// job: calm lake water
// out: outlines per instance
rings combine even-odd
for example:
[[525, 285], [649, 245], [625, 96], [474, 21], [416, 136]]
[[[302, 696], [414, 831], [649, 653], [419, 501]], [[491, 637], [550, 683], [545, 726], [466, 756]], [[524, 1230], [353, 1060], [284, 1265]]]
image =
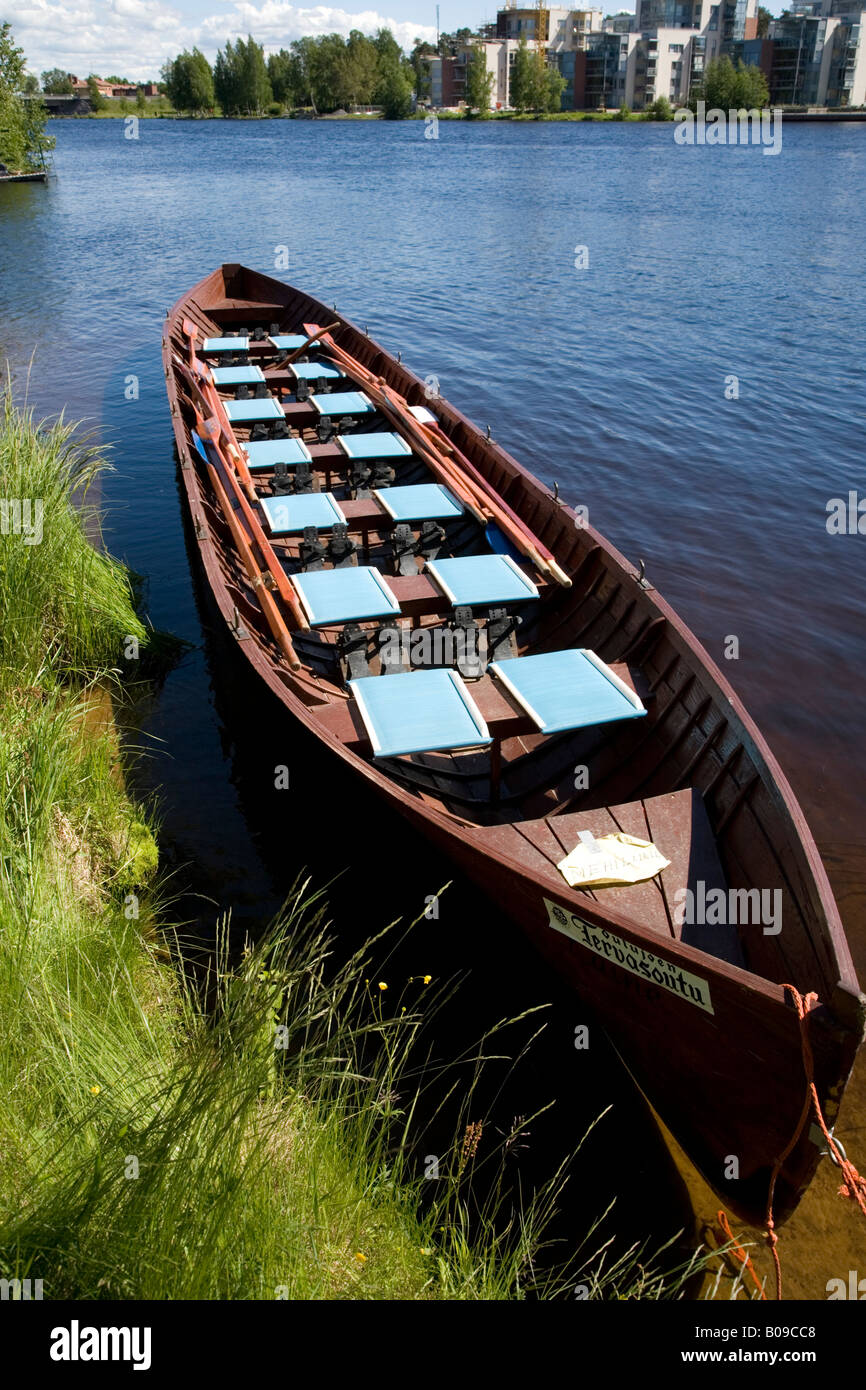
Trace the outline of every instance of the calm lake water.
[[[628, 557], [646, 559], [648, 575], [722, 664], [728, 636], [739, 638], [739, 656], [726, 669], [793, 781], [829, 868], [861, 977], [866, 976], [866, 751], [865, 536], [827, 534], [828, 499], [866, 493], [863, 461], [866, 196], [866, 127], [787, 126], [778, 158], [756, 149], [676, 147], [671, 126], [441, 123], [433, 141], [421, 123], [143, 121], [131, 140], [122, 121], [54, 122], [56, 179], [0, 189], [0, 348], [22, 393], [31, 359], [29, 397], [38, 410], [90, 419], [112, 445], [116, 472], [105, 481], [108, 546], [148, 579], [151, 619], [189, 639], [196, 649], [169, 679], [147, 718], [148, 778], [160, 788], [168, 862], [245, 926], [264, 919], [305, 864], [322, 881], [347, 866], [331, 897], [343, 934], [352, 940], [400, 914], [414, 916], [451, 873], [397, 827], [380, 820], [293, 738], [308, 775], [287, 806], [268, 792], [285, 737], [200, 613], [186, 552], [160, 361], [160, 324], [168, 305], [215, 264], [231, 259], [302, 285], [361, 324], [460, 407], [590, 517]], [[453, 883], [436, 923], [422, 923], [399, 968], [470, 974], [436, 1034], [446, 1056], [498, 1018], [549, 1001], [546, 1034], [497, 1102], [500, 1126], [554, 1098], [557, 1118], [537, 1122], [520, 1162], [531, 1177], [543, 1176], [608, 1101], [614, 1107], [587, 1147], [566, 1208], [565, 1240], [618, 1194], [614, 1223], [620, 1238], [666, 1234], [714, 1215], [714, 1200], [670, 1154], [601, 1040], [583, 1055], [570, 1042], [586, 1014], [465, 884]], [[858, 1233], [827, 1164], [781, 1239], [788, 1296], [824, 1297], [826, 1281], [857, 1267]], [[866, 1164], [866, 1090], [860, 1065], [837, 1129], [855, 1160]], [[199, 901], [200, 922], [217, 909]]]

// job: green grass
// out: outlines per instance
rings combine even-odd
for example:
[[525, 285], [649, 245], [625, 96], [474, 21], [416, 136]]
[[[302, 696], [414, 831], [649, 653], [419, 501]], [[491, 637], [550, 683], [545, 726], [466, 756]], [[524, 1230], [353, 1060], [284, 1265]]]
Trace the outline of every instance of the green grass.
[[431, 1077], [429, 1027], [442, 994], [427, 976], [382, 988], [369, 963], [386, 948], [380, 938], [338, 968], [331, 953], [323, 898], [302, 884], [259, 944], [241, 949], [226, 921], [207, 969], [193, 970], [166, 926], [152, 828], [123, 785], [126, 759], [111, 712], [131, 674], [130, 645], [156, 645], [136, 614], [132, 579], [122, 566], [90, 545], [99, 523], [88, 501], [106, 458], [78, 441], [69, 425], [40, 426], [5, 400], [0, 421], [0, 498], [43, 500], [42, 539], [34, 545], [8, 524], [0, 538], [0, 1014], [0, 1276], [41, 1279], [48, 1299], [510, 1299], [551, 1296], [583, 1280], [591, 1297], [676, 1297], [698, 1266], [673, 1267], [669, 1251], [656, 1264], [638, 1249], [615, 1261], [595, 1228], [600, 1247], [550, 1273], [544, 1247], [565, 1173], [524, 1197], [505, 1180], [513, 1134], [495, 1140], [477, 1097], [485, 1058], [511, 1052], [508, 1022], [493, 1030], [469, 1056], [450, 1060], [445, 1093], [462, 1097], [453, 1141], [439, 1157], [438, 1179], [421, 1178], [411, 1156]]

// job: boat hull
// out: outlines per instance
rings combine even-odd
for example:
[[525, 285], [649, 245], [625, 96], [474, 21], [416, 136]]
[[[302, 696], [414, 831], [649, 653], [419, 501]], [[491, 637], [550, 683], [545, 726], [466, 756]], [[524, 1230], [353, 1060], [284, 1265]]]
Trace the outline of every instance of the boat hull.
[[[265, 638], [239, 577], [228, 534], [209, 499], [179, 406], [171, 358], [185, 314], [219, 312], [218, 323], [242, 322], [252, 308], [241, 292], [220, 296], [216, 273], [179, 301], [168, 317], [163, 350], [183, 487], [203, 572], [223, 620], [249, 663], [286, 712], [314, 733], [327, 748], [475, 882], [495, 908], [518, 925], [604, 1028], [645, 1095], [708, 1182], [739, 1217], [756, 1225], [764, 1222], [773, 1166], [785, 1155], [775, 1189], [774, 1216], [777, 1225], [794, 1210], [821, 1157], [811, 1124], [802, 1122], [807, 1086], [801, 1027], [789, 992], [776, 983], [623, 917], [501, 852], [493, 853], [480, 828], [394, 781], [387, 772], [340, 741], [319, 717], [316, 690], [287, 670]], [[635, 596], [624, 610], [636, 634], [634, 646], [662, 623], [710, 693], [697, 711], [713, 699], [764, 776], [768, 805], [796, 846], [798, 861], [790, 873], [814, 919], [815, 948], [824, 980], [820, 1005], [809, 1013], [808, 1027], [817, 1092], [828, 1123], [832, 1124], [863, 1033], [863, 1004], [823, 867], [787, 781], [739, 701], [696, 641], [664, 601], [634, 584], [640, 578], [604, 539], [592, 533], [591, 544], [634, 585]], [[559, 525], [568, 509], [453, 409], [443, 405], [440, 416], [481, 467], [488, 453], [491, 467], [526, 489], [534, 510]], [[342, 342], [406, 395], [423, 385], [351, 324], [341, 319]], [[313, 300], [247, 271], [242, 274], [267, 296], [270, 317], [289, 306], [297, 322], [340, 318]], [[705, 799], [736, 764], [723, 734], [712, 751], [721, 769], [708, 782]], [[704, 754], [690, 754], [690, 739], [702, 732], [695, 716], [675, 742], [688, 772]], [[735, 820], [753, 784], [745, 780], [719, 819]], [[225, 287], [246, 284], [237, 267], [225, 267]], [[808, 986], [794, 975], [803, 995]]]

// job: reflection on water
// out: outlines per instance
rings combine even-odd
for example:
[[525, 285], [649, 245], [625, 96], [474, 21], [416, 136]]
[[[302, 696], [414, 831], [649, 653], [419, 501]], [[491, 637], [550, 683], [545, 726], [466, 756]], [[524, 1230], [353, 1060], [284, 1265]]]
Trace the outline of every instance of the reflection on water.
[[[117, 472], [106, 481], [109, 545], [148, 578], [152, 620], [192, 640], [197, 649], [168, 680], [148, 721], [172, 861], [195, 866], [194, 887], [234, 911], [238, 924], [257, 923], [280, 899], [297, 868], [348, 868], [332, 892], [342, 930], [364, 934], [393, 916], [414, 914], [452, 872], [327, 773], [296, 731], [284, 730], [237, 676], [228, 682], [189, 578], [159, 356], [160, 323], [169, 303], [220, 260], [239, 260], [270, 273], [277, 247], [289, 246], [289, 278], [356, 319], [453, 400], [547, 482], [553, 480], [628, 557], [645, 556], [650, 577], [720, 661], [728, 634], [739, 636], [739, 657], [728, 672], [789, 774], [825, 857], [861, 975], [866, 976], [864, 713], [864, 537], [827, 535], [826, 502], [860, 487], [866, 286], [854, 269], [866, 217], [866, 128], [794, 126], [777, 160], [748, 149], [679, 148], [661, 126], [448, 125], [427, 142], [421, 124], [141, 122], [139, 141], [123, 140], [122, 122], [55, 122], [57, 179], [0, 189], [0, 346], [20, 391], [35, 347], [30, 396], [37, 409], [89, 418], [113, 445]], [[655, 1129], [601, 1041], [582, 1055], [569, 1042], [584, 1012], [464, 883], [448, 889], [439, 923], [424, 923], [407, 946], [406, 971], [470, 972], [442, 1036], [450, 1048], [500, 1015], [552, 1000], [547, 1033], [503, 1102], [502, 1123], [558, 1095], [557, 1118], [540, 1122], [525, 1167], [536, 1176], [611, 1098], [616, 1107], [578, 1182], [570, 1216], [577, 1230], [590, 1206], [620, 1188], [621, 1230], [671, 1232], [687, 1220], [677, 1171], [660, 1151]], [[822, 1298], [827, 1280], [857, 1267], [852, 1222], [827, 1164], [782, 1237], [788, 1292]], [[855, 1159], [866, 1162], [866, 1096], [860, 1068], [843, 1109], [838, 1131]], [[287, 808], [272, 791], [273, 767], [280, 760], [306, 768]], [[699, 1222], [715, 1211], [683, 1162]], [[574, 246], [589, 247], [589, 267], [575, 270]], [[739, 396], [724, 397], [733, 374]]]

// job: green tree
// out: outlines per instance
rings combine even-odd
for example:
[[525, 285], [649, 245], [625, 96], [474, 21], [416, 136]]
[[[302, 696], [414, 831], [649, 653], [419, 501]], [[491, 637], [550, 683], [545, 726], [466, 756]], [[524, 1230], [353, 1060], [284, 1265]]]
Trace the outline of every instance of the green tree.
[[352, 104], [367, 105], [371, 103], [378, 79], [379, 63], [379, 54], [374, 42], [357, 30], [351, 30], [346, 46], [346, 85]]
[[348, 106], [351, 102], [348, 80], [348, 56], [346, 43], [341, 35], [334, 33], [317, 37], [313, 51], [313, 80], [316, 97], [316, 105], [319, 110], [331, 111]]
[[412, 101], [414, 70], [410, 62], [404, 59], [400, 45], [388, 29], [379, 29], [373, 42], [377, 53], [377, 80], [373, 100], [382, 107], [383, 114], [388, 120], [404, 119], [412, 114]]
[[697, 100], [704, 100], [707, 108], [728, 111], [734, 109], [761, 109], [769, 104], [769, 91], [766, 78], [760, 68], [753, 65], [747, 66], [740, 60], [735, 68], [730, 58], [726, 56], [709, 62], [703, 81], [692, 91], [688, 104], [694, 112], [697, 108]]
[[525, 38], [521, 38], [511, 67], [509, 100], [512, 107], [521, 113], [531, 108], [534, 97], [534, 62], [528, 50]]
[[757, 65], [746, 65], [740, 60], [736, 70], [732, 93], [732, 105], [736, 108], [754, 108], [761, 109], [769, 105], [769, 89], [766, 76]]
[[561, 109], [561, 98], [566, 82], [557, 68], [548, 66], [543, 54], [537, 51], [531, 52], [528, 48], [525, 39], [521, 38], [511, 69], [510, 84], [510, 105], [521, 113], [529, 110], [543, 112], [557, 111]]
[[373, 41], [379, 58], [380, 72], [390, 71], [401, 66], [403, 58], [402, 49], [389, 29], [379, 29]]
[[315, 93], [316, 59], [316, 40], [311, 37], [305, 37], [292, 42], [291, 51], [297, 62], [297, 69], [300, 80], [300, 91], [301, 99], [310, 104], [315, 112], [317, 111]]
[[26, 80], [24, 53], [14, 43], [10, 23], [0, 23], [0, 163], [13, 172], [32, 172], [43, 164], [43, 153], [54, 147], [54, 139], [45, 136], [46, 109], [40, 101], [22, 96]]
[[218, 52], [213, 72], [214, 89], [216, 98], [226, 116], [250, 115], [260, 116], [273, 98], [263, 48], [248, 35], [246, 42], [239, 38], [234, 45], [228, 40], [224, 49]]
[[407, 119], [412, 113], [412, 90], [411, 83], [400, 68], [394, 67], [382, 78], [378, 89], [377, 96], [384, 118], [390, 120]]
[[567, 84], [565, 79], [557, 68], [547, 66], [543, 71], [540, 82], [539, 101], [538, 109], [547, 112], [553, 112], [560, 111], [562, 94]]
[[674, 113], [672, 105], [666, 96], [661, 95], [646, 109], [645, 118], [652, 121], [668, 121], [673, 120]]
[[767, 9], [759, 5], [757, 15], [757, 36], [763, 38], [767, 36], [769, 28], [769, 24], [772, 17], [771, 12]]
[[185, 51], [164, 65], [162, 76], [166, 93], [176, 110], [194, 113], [213, 110], [215, 102], [214, 79], [208, 59], [195, 47], [191, 52]]
[[481, 117], [486, 116], [490, 110], [490, 100], [495, 76], [487, 70], [486, 50], [481, 43], [474, 45], [468, 56], [465, 95], [467, 108]]
[[285, 107], [292, 108], [300, 105], [303, 98], [304, 77], [300, 61], [297, 55], [282, 48], [278, 53], [270, 55], [268, 59], [268, 75], [275, 101]]
[[57, 95], [71, 95], [73, 91], [72, 83], [68, 74], [59, 68], [55, 68], [43, 72], [41, 76], [43, 93]]
[[434, 48], [424, 41], [416, 39], [410, 58], [415, 75], [414, 83], [417, 99], [421, 101], [429, 100], [431, 93], [430, 61], [437, 56]]
[[106, 99], [99, 90], [97, 76], [90, 74], [87, 79], [88, 97], [92, 111], [97, 112], [105, 109], [107, 103]]

